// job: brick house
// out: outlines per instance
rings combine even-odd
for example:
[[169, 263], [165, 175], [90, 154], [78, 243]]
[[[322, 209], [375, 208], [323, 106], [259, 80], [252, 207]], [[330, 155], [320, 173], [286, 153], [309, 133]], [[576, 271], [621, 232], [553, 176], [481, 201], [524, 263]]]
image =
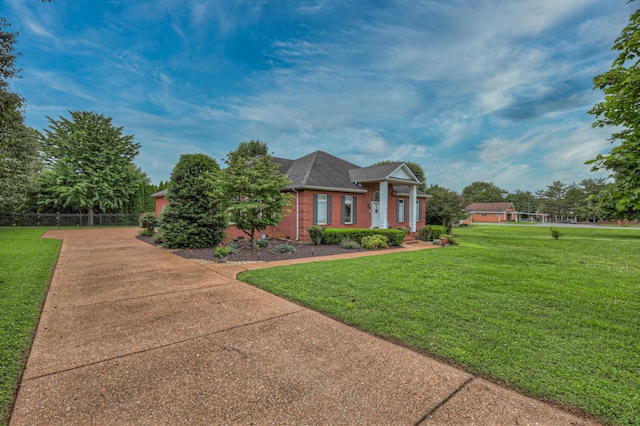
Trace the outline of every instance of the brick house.
[[[426, 200], [429, 196], [418, 190], [420, 183], [405, 163], [394, 163], [363, 168], [322, 151], [317, 151], [297, 159], [273, 158], [280, 171], [288, 176], [292, 183], [282, 190], [292, 193], [294, 200], [290, 212], [277, 226], [269, 228], [263, 232], [266, 236], [305, 241], [311, 241], [306, 228], [314, 224], [343, 228], [378, 228], [382, 229], [404, 227], [415, 233], [426, 221]], [[156, 213], [160, 214], [163, 207], [167, 205], [166, 190], [152, 195], [156, 198]], [[229, 239], [246, 235], [231, 225], [227, 232]]]
[[469, 224], [476, 223], [491, 223], [514, 222], [518, 222], [523, 220], [523, 218], [531, 219], [545, 223], [548, 215], [540, 212], [531, 213], [529, 212], [517, 212], [512, 202], [496, 202], [492, 203], [471, 203], [464, 209], [470, 216], [465, 222]]

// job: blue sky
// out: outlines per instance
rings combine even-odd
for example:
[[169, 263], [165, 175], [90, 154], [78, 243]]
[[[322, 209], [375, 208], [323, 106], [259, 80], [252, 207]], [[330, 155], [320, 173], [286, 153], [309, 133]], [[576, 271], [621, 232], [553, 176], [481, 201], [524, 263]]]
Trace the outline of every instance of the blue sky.
[[557, 179], [567, 184], [603, 174], [593, 174], [583, 162], [609, 150], [611, 129], [593, 129], [588, 111], [603, 95], [592, 89], [594, 76], [608, 70], [615, 55], [610, 49], [635, 7], [624, 0], [273, 0], [269, 1], [215, 0], [52, 0], [50, 4], [31, 0], [2, 0], [0, 12], [20, 34], [17, 42], [23, 79], [12, 81], [12, 89], [26, 98], [26, 123], [39, 130], [49, 127], [46, 117], [68, 117], [68, 110], [89, 110], [109, 116], [142, 146], [136, 162], [155, 183], [167, 179], [180, 154], [202, 152], [221, 160], [242, 141], [261, 139], [276, 157], [296, 158], [320, 149], [364, 167], [385, 159], [416, 162], [425, 169], [428, 184], [437, 184], [459, 191], [474, 181], [491, 182], [509, 191], [543, 189]]

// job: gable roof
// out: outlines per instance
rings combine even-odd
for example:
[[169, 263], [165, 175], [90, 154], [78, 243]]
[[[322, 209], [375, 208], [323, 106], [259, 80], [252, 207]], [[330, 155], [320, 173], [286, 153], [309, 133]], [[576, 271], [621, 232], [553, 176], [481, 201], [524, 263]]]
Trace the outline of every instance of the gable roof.
[[476, 212], [499, 213], [505, 212], [511, 207], [515, 211], [513, 203], [509, 202], [496, 202], [492, 203], [472, 203], [468, 205], [465, 209], [466, 212]]
[[396, 183], [420, 183], [409, 167], [405, 163], [397, 162], [387, 164], [370, 166], [365, 168], [354, 169], [350, 170], [350, 176], [353, 182], [365, 182], [387, 180]]
[[353, 182], [349, 179], [349, 170], [360, 167], [356, 165], [324, 152], [320, 151], [316, 151], [312, 153], [295, 160], [291, 160], [279, 158], [273, 158], [273, 161], [279, 165], [280, 172], [286, 168], [285, 174], [294, 182], [286, 188], [298, 189], [325, 189], [344, 190], [352, 192], [367, 192]]
[[164, 189], [151, 195], [151, 197], [157, 198], [160, 197], [166, 196], [167, 192], [167, 189]]
[[287, 188], [300, 189], [312, 189], [335, 190], [353, 192], [367, 192], [358, 185], [364, 182], [374, 182], [384, 180], [400, 185], [405, 184], [420, 183], [405, 163], [398, 162], [367, 167], [361, 167], [322, 151], [316, 151], [305, 156], [295, 160], [273, 157], [273, 161], [278, 165], [280, 172], [285, 174], [294, 182]]

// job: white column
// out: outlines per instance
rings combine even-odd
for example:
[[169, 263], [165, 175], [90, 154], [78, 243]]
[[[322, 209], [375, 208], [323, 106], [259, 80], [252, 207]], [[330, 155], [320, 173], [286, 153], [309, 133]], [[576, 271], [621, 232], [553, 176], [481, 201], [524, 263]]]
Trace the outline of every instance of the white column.
[[409, 204], [410, 202], [409, 216], [410, 232], [416, 232], [416, 228], [417, 208], [416, 204], [417, 204], [417, 185], [411, 185], [410, 187]]
[[388, 229], [388, 185], [388, 181], [380, 181], [380, 220], [379, 229]]

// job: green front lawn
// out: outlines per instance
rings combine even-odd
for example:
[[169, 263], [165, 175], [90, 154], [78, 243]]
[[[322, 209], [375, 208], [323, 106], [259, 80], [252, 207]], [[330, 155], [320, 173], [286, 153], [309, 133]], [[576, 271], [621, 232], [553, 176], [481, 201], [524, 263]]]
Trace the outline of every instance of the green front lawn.
[[397, 339], [428, 354], [460, 366], [474, 374], [484, 376], [538, 398], [576, 407], [607, 422], [618, 424], [640, 424], [640, 230], [562, 228], [563, 236], [558, 240], [553, 239], [548, 227], [514, 227], [478, 226], [456, 230], [459, 246], [337, 261], [304, 264], [245, 272], [239, 279], [365, 330], [390, 339]]
[[4, 425], [8, 422], [17, 387], [17, 380], [26, 360], [25, 356], [31, 345], [33, 334], [37, 326], [48, 287], [61, 245], [61, 240], [43, 239], [39, 238], [45, 230], [34, 228], [17, 229], [7, 228], [0, 228], [0, 424]]

